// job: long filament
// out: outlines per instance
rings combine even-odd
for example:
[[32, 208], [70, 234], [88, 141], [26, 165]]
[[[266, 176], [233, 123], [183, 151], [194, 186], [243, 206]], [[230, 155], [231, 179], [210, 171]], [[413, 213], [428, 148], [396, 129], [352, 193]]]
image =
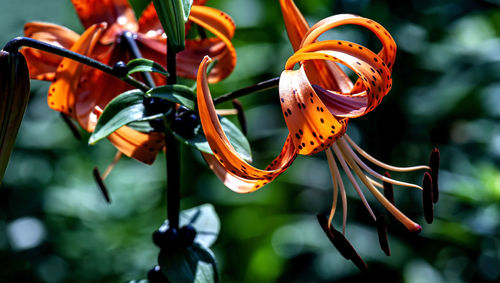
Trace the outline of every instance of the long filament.
[[384, 185], [383, 187], [383, 184], [367, 176], [366, 176], [367, 178], [372, 184], [381, 189], [383, 189]]
[[121, 158], [122, 157], [122, 153], [121, 151], [117, 151], [113, 160], [108, 166], [102, 176], [102, 180], [105, 180], [112, 170], [117, 163]]
[[331, 173], [333, 184], [333, 200], [328, 221], [328, 227], [330, 228], [336, 209], [337, 204], [338, 192], [338, 185], [337, 178], [336, 178], [333, 166], [336, 166], [334, 158], [332, 152], [326, 149], [326, 153], [330, 171]]
[[[345, 235], [346, 226], [347, 220], [347, 199], [345, 187], [337, 165], [336, 166], [336, 162], [334, 162], [333, 165], [335, 176], [335, 177], [339, 182], [341, 194], [342, 203], [343, 211], [343, 234]], [[330, 151], [332, 153], [331, 148]]]
[[362, 171], [358, 164], [353, 160], [351, 155], [347, 152], [342, 152], [349, 163], [352, 163], [353, 169], [357, 175], [360, 179], [375, 197], [384, 207], [410, 231], [421, 231], [421, 226], [410, 219], [398, 209], [388, 201], [380, 191], [375, 188]]
[[380, 180], [396, 185], [416, 188], [422, 190], [424, 189], [420, 186], [413, 184], [399, 181], [389, 178], [378, 173], [365, 164], [355, 153], [349, 146], [345, 141], [344, 139], [340, 138], [339, 138], [337, 142], [338, 146], [343, 149], [346, 153], [346, 154], [350, 154], [357, 164], [371, 175], [379, 179]]
[[236, 109], [216, 109], [217, 116], [218, 115], [223, 116], [236, 115], [238, 114], [238, 110]]
[[[342, 167], [361, 199], [363, 203], [371, 215], [374, 220], [375, 221], [376, 221], [376, 217], [368, 203], [365, 197], [356, 181], [349, 168], [344, 158], [342, 153], [337, 145], [337, 142], [332, 145], [332, 149], [333, 149]], [[351, 164], [349, 165], [353, 165], [355, 164]]]
[[376, 159], [370, 155], [362, 149], [346, 134], [344, 136], [351, 146], [355, 148], [358, 153], [371, 162], [376, 165], [387, 170], [398, 172], [407, 172], [419, 170], [430, 170], [430, 167], [425, 165], [414, 166], [410, 167], [399, 167], [390, 165], [382, 162]]

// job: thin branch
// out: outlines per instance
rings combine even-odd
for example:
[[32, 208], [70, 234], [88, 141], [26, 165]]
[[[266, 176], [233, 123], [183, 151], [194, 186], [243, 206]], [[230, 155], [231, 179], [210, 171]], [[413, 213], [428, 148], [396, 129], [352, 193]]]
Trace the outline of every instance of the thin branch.
[[256, 84], [228, 93], [218, 97], [213, 100], [215, 105], [241, 97], [251, 93], [265, 90], [276, 87], [280, 84], [279, 83], [280, 78], [276, 77]]
[[70, 59], [89, 66], [111, 75], [118, 78], [135, 87], [144, 91], [148, 91], [150, 88], [143, 83], [136, 80], [130, 76], [121, 77], [113, 68], [107, 65], [93, 59], [69, 50], [27, 37], [17, 37], [8, 42], [4, 47], [3, 50], [10, 52], [17, 52], [19, 48], [24, 46], [33, 48], [68, 58]]

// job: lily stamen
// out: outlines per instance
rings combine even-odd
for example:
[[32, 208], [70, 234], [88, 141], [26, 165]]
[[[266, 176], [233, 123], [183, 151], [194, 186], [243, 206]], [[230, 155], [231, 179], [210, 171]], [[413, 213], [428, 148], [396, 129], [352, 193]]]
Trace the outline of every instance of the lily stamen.
[[238, 110], [236, 109], [216, 109], [217, 116], [218, 115], [223, 116], [236, 115], [238, 114]]
[[427, 223], [431, 224], [433, 221], [434, 216], [433, 201], [433, 191], [432, 180], [431, 176], [427, 171], [424, 175], [423, 182], [423, 188], [424, 186], [423, 195], [423, 204], [424, 216]]
[[371, 183], [377, 187], [382, 189], [383, 188], [383, 184], [382, 184], [379, 182], [375, 180], [374, 180], [371, 178], [367, 176], [367, 178]]
[[438, 174], [440, 159], [440, 153], [438, 149], [436, 148], [435, 147], [431, 153], [429, 164], [430, 168], [430, 173], [432, 181], [432, 186], [433, 202], [436, 204], [439, 198], [438, 179]]
[[96, 166], [93, 170], [93, 175], [96, 182], [100, 191], [108, 204], [111, 203], [110, 195], [109, 194], [106, 186], [103, 181], [103, 179], [100, 174]]
[[[344, 151], [348, 152], [349, 154], [361, 168], [367, 172], [371, 175], [382, 181], [397, 185], [416, 188], [422, 190], [422, 187], [415, 184], [408, 183], [399, 181], [389, 178], [386, 177], [378, 173], [365, 164], [355, 153], [349, 146], [345, 141], [343, 138], [339, 138], [337, 142], [338, 146]], [[425, 169], [424, 167], [428, 168], [428, 166], [420, 166], [421, 168], [419, 169]]]
[[[361, 199], [363, 203], [367, 209], [374, 220], [375, 221], [376, 221], [376, 217], [366, 199], [358, 184], [348, 166], [344, 157], [346, 157], [341, 151], [338, 146], [337, 143], [334, 143], [331, 148], [335, 153], [342, 167]], [[352, 162], [348, 161], [349, 165], [354, 169]]]
[[432, 168], [431, 167], [424, 165], [415, 166], [409, 167], [399, 167], [390, 165], [382, 162], [376, 159], [370, 155], [365, 151], [358, 146], [346, 133], [344, 136], [345, 138], [349, 143], [358, 153], [371, 162], [376, 165], [380, 167], [390, 171], [401, 172], [407, 172], [419, 170], [429, 170]]
[[376, 224], [377, 228], [377, 234], [379, 239], [379, 243], [381, 248], [387, 256], [390, 256], [390, 250], [388, 240], [388, 236], [387, 227], [385, 219], [382, 214], [378, 216]]
[[336, 163], [333, 155], [331, 151], [327, 150], [326, 153], [330, 170], [331, 172], [334, 185], [334, 197], [331, 211], [329, 217], [328, 226], [330, 226], [335, 213], [335, 211], [337, 200], [336, 194], [337, 184], [340, 188], [341, 196], [343, 212], [343, 234], [345, 235], [346, 224], [347, 218], [347, 200], [345, 188]]
[[[383, 182], [384, 195], [394, 206], [395, 204], [394, 197], [394, 193], [392, 184], [391, 183]], [[387, 172], [385, 172], [385, 176], [390, 178], [390, 174]]]
[[113, 160], [108, 166], [105, 171], [102, 175], [102, 180], [105, 180], [109, 174], [110, 174], [115, 165], [116, 165], [123, 155], [124, 154], [120, 151], [117, 151]]
[[354, 160], [350, 152], [346, 151], [343, 147], [339, 146], [342, 143], [336, 142], [332, 148], [337, 149], [335, 153], [340, 152], [336, 155], [342, 154], [345, 159], [351, 166], [354, 171], [359, 178], [365, 185], [368, 189], [381, 204], [400, 222], [409, 230], [413, 232], [420, 232], [421, 226], [410, 219], [398, 209], [388, 200], [384, 196], [380, 191], [376, 189], [372, 183], [368, 180], [366, 176], [358, 165]]

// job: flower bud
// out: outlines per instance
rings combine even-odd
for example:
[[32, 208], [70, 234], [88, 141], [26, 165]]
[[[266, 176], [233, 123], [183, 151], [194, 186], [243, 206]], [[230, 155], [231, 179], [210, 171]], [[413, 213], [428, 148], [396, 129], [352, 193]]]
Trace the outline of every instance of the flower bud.
[[3, 178], [15, 141], [29, 98], [30, 88], [29, 73], [25, 58], [20, 52], [8, 52], [0, 49], [0, 183]]
[[153, 0], [154, 5], [158, 15], [158, 17], [167, 36], [168, 41], [176, 52], [182, 51], [185, 46], [185, 24], [188, 20], [193, 0]]

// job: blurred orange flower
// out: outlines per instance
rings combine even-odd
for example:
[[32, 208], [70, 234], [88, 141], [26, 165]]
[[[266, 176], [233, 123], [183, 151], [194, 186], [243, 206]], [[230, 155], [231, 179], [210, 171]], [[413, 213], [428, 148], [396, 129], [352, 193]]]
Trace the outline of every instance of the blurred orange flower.
[[[132, 60], [130, 51], [121, 44], [122, 33], [131, 32], [144, 58], [150, 59], [166, 65], [166, 39], [152, 2], [144, 11], [138, 21], [127, 0], [71, 0], [86, 31], [81, 36], [65, 27], [47, 23], [33, 22], [25, 25], [25, 36], [63, 47], [98, 60], [108, 65], [112, 65], [119, 61]], [[52, 81], [48, 95], [48, 103], [51, 108], [75, 118], [86, 131], [92, 132], [103, 109], [110, 100], [131, 87], [119, 79], [66, 58], [30, 48], [24, 48], [22, 51], [27, 59], [31, 77], [35, 79]], [[218, 82], [231, 73], [236, 63], [236, 53], [231, 41], [235, 29], [234, 24], [228, 15], [215, 9], [202, 6], [206, 1], [194, 1], [187, 26], [196, 24], [212, 33], [216, 37], [208, 38], [186, 39], [186, 50], [177, 54], [177, 76], [195, 79], [198, 63], [206, 55], [214, 56], [219, 62], [209, 75], [209, 82]], [[157, 132], [143, 133], [127, 127], [122, 127], [107, 138], [123, 153], [147, 164], [151, 164], [159, 150], [163, 147], [163, 135]], [[161, 84], [165, 82], [164, 78], [155, 75], [155, 81]]]

